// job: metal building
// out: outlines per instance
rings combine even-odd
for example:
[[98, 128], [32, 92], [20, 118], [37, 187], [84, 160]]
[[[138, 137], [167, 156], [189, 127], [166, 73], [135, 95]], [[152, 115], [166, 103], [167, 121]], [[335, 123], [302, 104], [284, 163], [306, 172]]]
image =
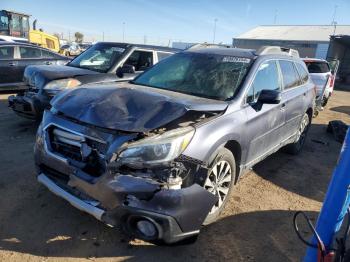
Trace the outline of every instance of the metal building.
[[326, 59], [328, 50], [330, 43], [330, 37], [334, 35], [350, 35], [350, 25], [339, 25], [335, 26], [331, 25], [269, 25], [265, 26], [259, 26], [234, 38], [233, 39], [233, 46], [237, 47], [246, 48], [257, 49], [262, 46], [267, 45], [277, 45], [297, 49], [302, 57], [313, 57]]

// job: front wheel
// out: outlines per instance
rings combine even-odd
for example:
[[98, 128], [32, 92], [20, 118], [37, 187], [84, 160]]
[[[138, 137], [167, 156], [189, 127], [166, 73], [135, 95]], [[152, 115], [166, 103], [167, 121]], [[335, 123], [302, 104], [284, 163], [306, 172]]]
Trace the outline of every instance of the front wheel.
[[289, 153], [295, 155], [299, 153], [301, 150], [305, 142], [306, 138], [311, 122], [309, 115], [306, 113], [305, 113], [299, 126], [295, 142], [286, 146], [286, 148], [285, 148], [288, 154]]
[[221, 148], [219, 151], [208, 172], [208, 176], [205, 182], [204, 187], [207, 191], [217, 196], [218, 200], [214, 205], [203, 223], [205, 226], [216, 221], [224, 207], [231, 193], [234, 183], [236, 175], [236, 169], [235, 160], [232, 152], [225, 148]]

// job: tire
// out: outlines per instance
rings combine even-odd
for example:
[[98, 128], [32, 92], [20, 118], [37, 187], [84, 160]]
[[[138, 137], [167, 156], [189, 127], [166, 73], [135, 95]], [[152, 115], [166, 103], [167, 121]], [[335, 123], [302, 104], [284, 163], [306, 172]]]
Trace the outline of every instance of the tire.
[[327, 105], [328, 101], [329, 98], [323, 97], [321, 104], [323, 108], [324, 107]]
[[[230, 195], [233, 190], [234, 184], [236, 177], [236, 166], [235, 159], [231, 151], [225, 148], [221, 148], [218, 152], [217, 155], [212, 163], [208, 172], [208, 176], [204, 184], [204, 188], [211, 193], [218, 196], [220, 194], [218, 202], [215, 204], [203, 223], [203, 225], [207, 225], [212, 223], [216, 221], [220, 215], [225, 206]], [[220, 180], [220, 175], [222, 175], [221, 180], [218, 181], [218, 176]]]
[[311, 123], [311, 119], [309, 115], [306, 113], [305, 113], [299, 126], [297, 139], [296, 140], [294, 143], [290, 144], [285, 147], [285, 151], [290, 154], [295, 155], [299, 154], [303, 147], [305, 143], [306, 137]]

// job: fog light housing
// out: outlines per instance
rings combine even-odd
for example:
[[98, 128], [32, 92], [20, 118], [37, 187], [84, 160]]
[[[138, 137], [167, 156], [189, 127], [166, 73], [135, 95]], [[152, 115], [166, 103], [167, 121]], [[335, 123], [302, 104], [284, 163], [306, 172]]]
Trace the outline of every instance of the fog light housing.
[[126, 223], [126, 228], [127, 232], [137, 238], [144, 239], [142, 240], [150, 241], [158, 239], [160, 237], [162, 230], [159, 224], [158, 224], [152, 219], [148, 217], [135, 215], [132, 215], [127, 218]]
[[136, 223], [136, 227], [137, 229], [140, 233], [148, 238], [156, 238], [157, 234], [157, 229], [155, 225], [150, 221], [146, 220], [140, 220]]

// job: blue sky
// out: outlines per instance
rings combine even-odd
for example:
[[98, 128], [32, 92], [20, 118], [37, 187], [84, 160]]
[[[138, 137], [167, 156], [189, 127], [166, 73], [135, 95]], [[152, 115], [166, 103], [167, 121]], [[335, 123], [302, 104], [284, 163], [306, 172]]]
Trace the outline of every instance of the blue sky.
[[0, 0], [0, 9], [14, 10], [31, 14], [33, 19], [38, 19], [38, 26], [51, 33], [56, 32], [61, 33], [68, 39], [69, 31], [72, 37], [76, 31], [82, 32], [87, 40], [102, 40], [103, 35], [107, 41], [121, 41], [123, 34], [123, 22], [125, 30], [125, 41], [134, 42], [166, 45], [172, 41], [195, 42], [213, 42], [214, 19], [217, 19], [216, 42], [231, 43], [233, 37], [259, 25], [273, 24], [276, 14], [276, 24], [331, 24], [335, 7], [337, 5], [336, 18], [337, 24], [350, 24], [350, 0], [294, 0], [290, 1], [282, 0], [259, 1], [255, 0], [226, 1], [222, 0], [194, 0], [190, 1], [178, 0], [167, 1], [163, 0], [83, 0], [61, 0], [57, 1], [43, 0]]

